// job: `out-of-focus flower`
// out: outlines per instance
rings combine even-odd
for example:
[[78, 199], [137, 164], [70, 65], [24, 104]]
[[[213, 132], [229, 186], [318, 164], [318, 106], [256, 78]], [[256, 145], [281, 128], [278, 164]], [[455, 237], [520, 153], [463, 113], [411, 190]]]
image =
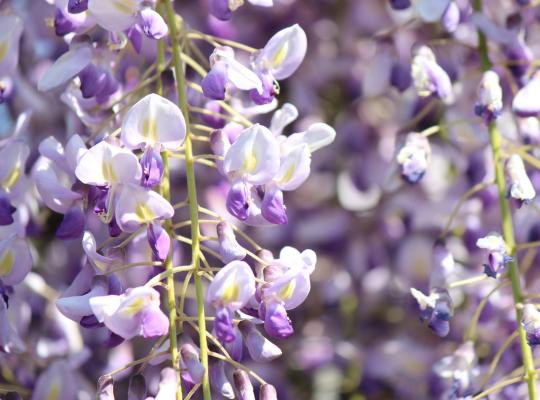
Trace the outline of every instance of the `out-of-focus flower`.
[[530, 346], [535, 346], [540, 344], [540, 312], [535, 305], [531, 304], [525, 304], [523, 308], [523, 318], [521, 322], [526, 333], [527, 341]]
[[453, 303], [447, 289], [435, 288], [431, 290], [428, 296], [413, 288], [411, 288], [411, 293], [418, 303], [421, 312], [420, 316], [421, 320], [427, 322], [429, 327], [439, 336], [443, 337], [448, 335], [450, 327], [450, 321], [453, 315]]
[[478, 91], [478, 101], [475, 106], [475, 113], [483, 118], [486, 122], [488, 124], [495, 120], [500, 115], [503, 106], [502, 97], [502, 90], [500, 86], [500, 80], [498, 75], [493, 71], [486, 71], [483, 75]]
[[474, 349], [474, 345], [472, 341], [467, 341], [460, 345], [453, 354], [445, 357], [438, 361], [433, 367], [434, 372], [440, 377], [450, 381], [450, 387], [445, 394], [445, 398], [466, 398], [474, 393], [476, 388], [475, 379], [479, 376], [480, 372], [477, 363], [477, 358]]
[[433, 95], [439, 98], [448, 104], [453, 103], [454, 97], [451, 80], [445, 70], [439, 65], [433, 52], [429, 47], [422, 45], [414, 50], [411, 68], [413, 80], [417, 93], [421, 97], [425, 97]]
[[408, 134], [404, 146], [399, 151], [396, 158], [401, 170], [401, 176], [408, 182], [413, 184], [418, 182], [424, 175], [431, 160], [431, 148], [428, 139], [424, 136], [422, 134], [413, 132]]
[[540, 115], [540, 101], [538, 98], [537, 94], [540, 90], [540, 73], [536, 73], [525, 86], [520, 89], [513, 99], [512, 106], [513, 111], [520, 117], [530, 117]]
[[23, 22], [20, 17], [13, 15], [4, 15], [0, 17], [0, 24], [3, 28], [0, 34], [0, 77], [3, 77], [11, 75], [17, 67], [19, 58], [19, 43], [23, 30]]

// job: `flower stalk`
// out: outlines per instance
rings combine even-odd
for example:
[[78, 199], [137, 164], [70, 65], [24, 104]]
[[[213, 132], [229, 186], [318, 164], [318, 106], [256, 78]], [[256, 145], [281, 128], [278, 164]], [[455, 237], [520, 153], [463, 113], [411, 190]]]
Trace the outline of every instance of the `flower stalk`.
[[[188, 197], [191, 225], [191, 235], [192, 263], [196, 295], [200, 353], [201, 362], [205, 370], [202, 382], [202, 390], [204, 400], [211, 400], [211, 395], [209, 382], [208, 365], [208, 347], [206, 335], [206, 322], [204, 306], [204, 295], [202, 286], [201, 275], [199, 274], [200, 256], [200, 240], [198, 206], [194, 166], [193, 146], [189, 133], [189, 115], [185, 89], [184, 66], [180, 53], [181, 52], [176, 23], [176, 17], [171, 0], [165, 0], [166, 19], [170, 32], [173, 61], [179, 106], [185, 118], [188, 135], [186, 135], [184, 151], [185, 157]], [[177, 399], [181, 399], [181, 386], [177, 394]], [[176, 319], [176, 308], [174, 311]]]
[[[509, 204], [506, 195], [506, 187], [501, 152], [502, 137], [494, 121], [491, 121], [488, 126], [490, 144], [495, 166], [495, 180], [497, 187], [500, 207], [503, 237], [505, 242], [511, 250], [510, 255], [513, 259], [508, 264], [508, 272], [511, 284], [517, 323], [517, 329], [522, 355], [525, 374], [524, 378], [527, 383], [529, 396], [529, 400], [536, 400], [537, 396], [535, 367], [531, 349], [527, 342], [525, 331], [521, 323], [523, 315], [523, 296], [521, 288], [520, 277], [517, 258], [516, 245], [512, 217]], [[481, 31], [478, 31], [478, 50], [481, 60], [482, 70], [486, 71], [491, 68], [486, 37]], [[474, 5], [475, 12], [482, 12], [482, 5], [481, 0], [475, 0]]]

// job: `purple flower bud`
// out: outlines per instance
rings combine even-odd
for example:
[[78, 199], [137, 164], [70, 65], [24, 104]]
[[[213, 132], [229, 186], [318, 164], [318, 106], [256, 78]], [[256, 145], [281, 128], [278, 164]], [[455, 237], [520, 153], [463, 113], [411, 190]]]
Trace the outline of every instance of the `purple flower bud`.
[[400, 63], [395, 63], [392, 67], [390, 77], [390, 84], [398, 90], [398, 91], [403, 92], [409, 88], [412, 83], [412, 79], [410, 66]]
[[215, 100], [224, 100], [225, 96], [227, 79], [227, 67], [226, 63], [222, 62], [217, 62], [212, 68], [204, 78], [201, 82], [201, 86], [203, 90], [204, 95], [208, 98]]
[[160, 261], [164, 262], [168, 255], [170, 251], [171, 243], [169, 235], [165, 229], [158, 223], [148, 224], [147, 233], [148, 241], [153, 253], [153, 257], [155, 261]]
[[221, 221], [217, 226], [217, 233], [219, 244], [219, 251], [221, 258], [224, 263], [228, 263], [234, 260], [241, 260], [246, 257], [246, 251], [237, 241], [232, 228], [231, 224], [226, 221]]
[[540, 344], [540, 312], [535, 305], [531, 304], [525, 304], [523, 310], [523, 317], [521, 322], [525, 330], [528, 344], [531, 346], [535, 346]]
[[244, 320], [239, 323], [238, 327], [244, 339], [244, 343], [245, 343], [250, 355], [255, 362], [263, 362], [270, 361], [282, 355], [281, 349], [262, 335], [250, 321]]
[[229, 6], [229, 0], [210, 0], [209, 9], [210, 13], [215, 17], [220, 20], [224, 21], [228, 20], [232, 18], [232, 11]]
[[503, 107], [502, 92], [499, 76], [493, 71], [486, 71], [483, 75], [478, 91], [478, 101], [475, 106], [475, 113], [479, 116], [483, 117], [487, 125], [488, 124], [494, 121], [501, 113]]
[[250, 90], [250, 96], [254, 103], [258, 105], [262, 105], [270, 103], [274, 98], [277, 93], [272, 75], [267, 73], [263, 73], [258, 75], [261, 80], [263, 90], [260, 94], [257, 89]]
[[140, 161], [140, 163], [142, 168], [141, 185], [147, 188], [151, 188], [159, 185], [163, 176], [164, 170], [163, 161], [160, 153], [154, 150], [152, 146], [147, 146]]
[[403, 10], [408, 9], [411, 5], [411, 1], [409, 0], [389, 0], [390, 6], [395, 10]]
[[140, 11], [141, 23], [144, 34], [151, 39], [155, 39], [157, 40], [162, 38], [168, 34], [168, 27], [161, 15], [154, 10], [148, 7], [145, 7]]
[[55, 34], [58, 36], [64, 36], [75, 31], [77, 27], [72, 21], [65, 17], [61, 10], [57, 8], [55, 14], [54, 24], [55, 30]]
[[411, 287], [411, 293], [417, 301], [421, 312], [420, 317], [421, 320], [428, 323], [428, 327], [434, 331], [438, 336], [443, 337], [448, 335], [450, 327], [449, 322], [453, 314], [453, 303], [448, 291], [449, 290], [437, 288], [431, 290], [429, 296], [424, 295], [423, 293]]
[[276, 224], [286, 224], [288, 220], [286, 212], [286, 208], [283, 201], [283, 192], [276, 187], [271, 187], [265, 192], [261, 207], [262, 216], [269, 222]]
[[142, 46], [143, 35], [142, 28], [138, 25], [136, 24], [132, 26], [126, 31], [126, 34], [130, 41], [136, 53], [140, 53]]
[[105, 83], [101, 91], [96, 94], [96, 102], [99, 104], [104, 104], [109, 100], [110, 96], [114, 94], [119, 88], [119, 84], [117, 80], [109, 73], [111, 72], [106, 71], [106, 78]]
[[225, 367], [224, 361], [217, 361], [211, 363], [209, 368], [210, 382], [211, 385], [214, 390], [219, 393], [225, 398], [230, 399], [234, 399], [234, 391], [225, 373], [224, 365]]
[[513, 110], [519, 117], [532, 117], [540, 114], [540, 101], [537, 94], [540, 92], [540, 74], [536, 73], [531, 79], [523, 88], [521, 88], [515, 96], [512, 105]]
[[180, 348], [180, 352], [182, 360], [188, 372], [194, 383], [198, 383], [202, 382], [206, 370], [199, 359], [199, 354], [195, 346], [189, 343], [184, 343]]
[[476, 243], [477, 247], [484, 249], [488, 252], [488, 262], [484, 266], [484, 271], [488, 277], [496, 278], [498, 273], [500, 273], [504, 267], [511, 259], [507, 254], [507, 247], [505, 242], [501, 236], [497, 233], [493, 233], [482, 238], [478, 239]]
[[82, 13], [88, 9], [88, 0], [69, 0], [68, 3], [68, 12], [74, 14]]
[[59, 239], [66, 240], [76, 239], [81, 238], [85, 228], [85, 215], [83, 211], [79, 205], [75, 205], [68, 210], [64, 215], [62, 222], [56, 231], [56, 235]]
[[128, 398], [131, 400], [145, 400], [147, 392], [146, 381], [144, 376], [140, 374], [136, 374], [130, 378], [129, 382], [128, 393]]
[[3, 195], [0, 195], [0, 226], [11, 225], [14, 221], [12, 214], [17, 210], [13, 205], [12, 205], [7, 197]]
[[90, 98], [94, 97], [103, 90], [107, 82], [107, 75], [105, 71], [94, 64], [91, 63], [79, 73], [80, 85], [81, 92], [84, 98]]
[[260, 391], [259, 400], [277, 400], [277, 393], [275, 387], [272, 385], [267, 383], [262, 385], [261, 384]]
[[223, 307], [218, 309], [215, 316], [214, 328], [216, 336], [221, 343], [229, 343], [235, 341], [235, 333], [233, 328], [232, 313], [227, 307]]
[[264, 322], [265, 331], [271, 336], [277, 338], [286, 338], [293, 334], [294, 331], [292, 325], [282, 302], [270, 302], [266, 304], [264, 312]]
[[451, 33], [455, 32], [459, 25], [460, 21], [460, 10], [457, 4], [453, 0], [448, 6], [445, 11], [442, 17], [441, 21], [442, 25], [446, 31], [446, 32]]
[[233, 373], [234, 385], [237, 391], [238, 396], [238, 400], [255, 400], [254, 390], [248, 374], [246, 371], [238, 369]]
[[402, 178], [412, 184], [416, 183], [423, 177], [431, 159], [431, 150], [428, 139], [421, 134], [413, 132], [407, 135], [405, 145], [401, 148], [396, 157], [397, 162], [400, 166]]
[[231, 186], [228, 193], [226, 201], [226, 207], [230, 214], [234, 216], [240, 220], [245, 221], [248, 217], [249, 201], [248, 203], [249, 193], [249, 188], [247, 184], [240, 180], [236, 180]]
[[[201, 118], [210, 128], [220, 129], [224, 127], [226, 123], [226, 120], [218, 116], [213, 114], [209, 114], [201, 113]], [[214, 113], [221, 113], [222, 111], [220, 104], [216, 101], [208, 101], [205, 105], [205, 109]]]

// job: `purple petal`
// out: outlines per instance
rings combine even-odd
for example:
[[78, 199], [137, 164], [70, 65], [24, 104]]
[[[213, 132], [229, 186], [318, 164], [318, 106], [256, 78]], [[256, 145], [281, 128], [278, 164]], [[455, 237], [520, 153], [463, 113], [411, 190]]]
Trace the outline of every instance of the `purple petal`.
[[148, 226], [147, 235], [149, 244], [152, 250], [153, 256], [156, 261], [160, 261], [164, 262], [168, 255], [170, 251], [171, 243], [170, 237], [166, 230], [159, 224], [151, 224]]
[[166, 335], [169, 329], [169, 320], [161, 310], [157, 307], [147, 307], [142, 314], [142, 331], [143, 337], [147, 338], [151, 337], [162, 336]]
[[0, 195], [0, 225], [3, 226], [12, 224], [14, 221], [12, 214], [16, 211], [16, 208], [12, 205], [7, 197], [3, 195]]
[[265, 330], [270, 336], [278, 338], [286, 338], [293, 334], [294, 331], [291, 322], [283, 305], [283, 303], [277, 302], [271, 302], [266, 306], [265, 315], [265, 325], [264, 323]]
[[201, 82], [201, 86], [203, 90], [204, 95], [208, 98], [215, 100], [224, 100], [225, 96], [227, 79], [227, 65], [223, 62], [217, 62], [212, 68], [204, 78]]
[[88, 0], [69, 0], [68, 3], [68, 12], [74, 14], [82, 13], [88, 9]]
[[265, 192], [261, 207], [261, 211], [264, 218], [269, 222], [276, 224], [286, 224], [288, 220], [286, 212], [286, 208], [283, 201], [283, 195], [282, 191], [276, 188], [271, 188]]
[[140, 10], [140, 15], [142, 22], [142, 27], [144, 34], [148, 37], [152, 39], [160, 39], [167, 35], [168, 31], [168, 27], [167, 25], [159, 13], [148, 7], [147, 7]]
[[243, 221], [245, 221], [248, 217], [248, 210], [249, 206], [248, 199], [249, 187], [243, 182], [239, 180], [232, 184], [229, 190], [226, 201], [226, 207], [230, 214]]
[[160, 184], [161, 180], [163, 176], [164, 169], [163, 162], [161, 155], [158, 151], [154, 150], [152, 146], [148, 146], [145, 150], [141, 159], [140, 162], [142, 169], [141, 185], [147, 188], [152, 188]]
[[94, 64], [91, 63], [79, 73], [80, 85], [80, 89], [84, 99], [86, 99], [94, 97], [104, 89], [107, 82], [107, 75], [105, 71]]
[[235, 333], [233, 327], [232, 317], [231, 313], [229, 309], [224, 307], [217, 310], [215, 317], [214, 325], [214, 329], [217, 337], [221, 343], [232, 343], [235, 339]]
[[64, 215], [62, 222], [58, 228], [56, 232], [56, 237], [63, 240], [68, 240], [77, 239], [81, 237], [84, 231], [85, 227], [85, 215], [83, 211], [79, 205], [75, 205], [68, 210]]
[[232, 12], [229, 6], [229, 0], [210, 0], [209, 9], [210, 13], [219, 20], [224, 21], [228, 20], [232, 18]]

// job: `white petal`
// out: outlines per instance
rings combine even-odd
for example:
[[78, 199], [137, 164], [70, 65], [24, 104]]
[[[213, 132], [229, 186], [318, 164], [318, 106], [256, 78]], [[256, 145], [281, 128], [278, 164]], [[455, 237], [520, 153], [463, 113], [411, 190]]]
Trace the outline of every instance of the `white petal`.
[[150, 94], [143, 98], [132, 107], [127, 114], [122, 125], [122, 140], [126, 147], [133, 149], [141, 148], [147, 145], [152, 146], [156, 144], [162, 144], [164, 148], [171, 150], [175, 150], [182, 145], [185, 138], [186, 132], [185, 120], [179, 108], [173, 103], [167, 99], [156, 94]]
[[416, 4], [416, 10], [419, 16], [423, 21], [428, 22], [435, 22], [441, 19], [449, 4], [451, 0], [418, 0]]
[[5, 16], [0, 16], [0, 26], [2, 27], [0, 30], [0, 76], [11, 75], [17, 66], [19, 57], [19, 43], [23, 28], [23, 22], [20, 17], [13, 15], [9, 15]]
[[228, 80], [237, 88], [241, 90], [247, 90], [256, 89], [260, 93], [262, 93], [262, 83], [259, 77], [254, 72], [237, 61], [231, 58], [227, 60], [228, 72]]
[[285, 156], [281, 158], [280, 168], [274, 179], [274, 181], [281, 190], [293, 190], [297, 188], [308, 178], [310, 171], [311, 156], [307, 144], [303, 144], [303, 145], [295, 147], [292, 151], [288, 152]]
[[279, 80], [287, 78], [293, 74], [300, 65], [305, 56], [307, 48], [307, 38], [303, 29], [297, 24], [288, 28], [281, 30], [272, 37], [261, 51], [256, 55], [256, 63], [258, 67], [264, 70], [269, 70], [275, 78]]
[[69, 81], [82, 71], [92, 60], [92, 51], [90, 47], [83, 45], [69, 50], [60, 57], [54, 63], [42, 76], [38, 83], [38, 90], [43, 91], [48, 91], [59, 87]]
[[214, 305], [215, 307], [226, 306], [233, 311], [239, 310], [248, 302], [255, 293], [255, 281], [253, 273], [248, 264], [242, 261], [232, 261], [220, 270], [214, 277], [207, 291], [207, 302]]
[[88, 10], [93, 16], [99, 25], [110, 31], [119, 32], [127, 29], [136, 23], [136, 15], [140, 8], [141, 0], [88, 0]]
[[294, 105], [289, 103], [285, 103], [282, 107], [273, 114], [270, 126], [270, 130], [273, 134], [277, 136], [282, 134], [283, 129], [297, 119], [298, 115], [298, 110]]

